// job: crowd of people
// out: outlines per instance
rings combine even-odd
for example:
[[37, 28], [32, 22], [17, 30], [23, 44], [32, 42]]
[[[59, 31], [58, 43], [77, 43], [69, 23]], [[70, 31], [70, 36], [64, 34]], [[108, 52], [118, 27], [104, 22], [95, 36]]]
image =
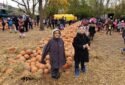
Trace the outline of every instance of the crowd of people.
[[106, 31], [107, 36], [108, 35], [112, 35], [112, 32], [117, 32], [121, 34], [122, 34], [123, 40], [124, 38], [124, 44], [125, 42], [125, 20], [123, 18], [119, 19], [121, 18], [117, 19], [113, 19], [107, 18], [108, 19], [103, 19], [99, 18], [99, 19], [94, 18], [96, 19], [92, 18], [90, 19], [83, 19], [81, 25], [83, 27], [90, 33], [90, 38], [93, 40], [94, 35], [96, 31]]
[[25, 32], [28, 32], [31, 28], [32, 30], [34, 25], [36, 25], [34, 26], [39, 25], [39, 20], [37, 19], [35, 20], [30, 17], [27, 15], [23, 15], [21, 16], [16, 16], [4, 18], [2, 18], [1, 22], [2, 26], [2, 30], [5, 31], [6, 29], [5, 30], [6, 26], [10, 31], [10, 33], [15, 32], [15, 33], [19, 32], [20, 34], [20, 38], [24, 38], [25, 36]]
[[48, 28], [53, 28], [51, 29], [58, 28], [61, 30], [63, 30], [66, 26], [66, 24], [69, 24], [70, 25], [76, 21], [72, 20], [67, 21], [65, 17], [63, 17], [60, 19], [54, 19], [54, 17], [49, 17], [45, 19], [44, 22], [45, 26]]

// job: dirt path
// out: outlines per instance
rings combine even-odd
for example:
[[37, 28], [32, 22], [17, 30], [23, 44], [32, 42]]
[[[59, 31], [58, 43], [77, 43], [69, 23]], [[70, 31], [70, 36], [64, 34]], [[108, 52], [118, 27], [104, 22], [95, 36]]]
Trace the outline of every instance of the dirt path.
[[88, 80], [92, 80], [93, 81], [93, 85], [94, 85], [93, 77], [95, 80], [97, 77], [97, 84], [95, 82], [95, 85], [123, 85], [125, 84], [124, 77], [125, 79], [125, 64], [124, 66], [125, 62], [124, 63], [125, 59], [125, 56], [121, 55], [120, 52], [120, 48], [124, 47], [124, 45], [120, 34], [116, 33], [115, 32], [112, 36], [108, 35], [105, 35], [105, 33], [98, 33], [96, 36], [94, 41], [92, 45], [93, 50], [97, 52], [96, 53], [97, 56], [91, 58], [91, 60], [89, 64], [88, 76], [89, 75], [92, 73], [93, 73], [92, 77]]
[[[72, 68], [70, 72], [71, 73], [65, 74], [67, 73], [63, 73], [60, 79], [56, 81], [51, 79], [49, 74], [48, 76], [45, 75], [42, 79], [38, 80], [25, 81], [25, 82], [20, 80], [16, 81], [13, 80], [16, 78], [9, 78], [1, 84], [4, 85], [125, 85], [125, 56], [120, 54], [120, 48], [124, 47], [123, 41], [120, 34], [114, 32], [112, 36], [108, 35], [104, 35], [106, 34], [101, 32], [99, 33], [97, 33], [93, 42], [92, 43], [92, 47], [90, 61], [87, 65], [87, 70], [86, 74], [81, 74], [79, 78], [75, 78], [74, 75], [74, 69]], [[20, 39], [16, 38], [17, 34], [13, 34], [7, 35], [9, 34], [0, 33], [0, 38], [1, 44], [0, 43], [0, 48], [4, 48], [1, 50], [0, 49], [0, 53], [3, 57], [4, 54], [3, 54], [5, 50], [7, 47], [12, 45], [16, 46], [21, 49], [25, 46], [27, 47], [31, 47], [33, 48], [36, 44], [42, 37], [46, 36], [47, 32], [44, 33], [38, 32], [38, 29], [37, 31], [28, 33], [28, 34], [27, 38], [20, 41]], [[32, 37], [29, 36], [33, 35], [32, 36]], [[1, 36], [5, 36], [3, 37], [1, 37]], [[8, 39], [10, 40], [5, 40]], [[44, 36], [41, 36], [42, 35]]]

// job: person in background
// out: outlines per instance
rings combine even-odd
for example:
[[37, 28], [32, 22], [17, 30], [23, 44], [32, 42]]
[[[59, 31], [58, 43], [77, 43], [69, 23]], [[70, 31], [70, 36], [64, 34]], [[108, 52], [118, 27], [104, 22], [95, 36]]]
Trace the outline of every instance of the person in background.
[[6, 23], [3, 17], [2, 20], [2, 30], [5, 31], [5, 27]]
[[18, 21], [18, 17], [16, 15], [13, 19], [14, 24], [16, 28], [16, 31], [18, 31], [18, 25], [19, 27]]
[[56, 79], [60, 78], [60, 74], [59, 69], [61, 69], [63, 66], [64, 64], [65, 66], [66, 60], [64, 48], [64, 42], [61, 38], [61, 33], [59, 29], [54, 29], [52, 33], [52, 39], [49, 40], [48, 43], [44, 48], [43, 54], [42, 55], [42, 60], [41, 61], [44, 65], [45, 61], [44, 60], [48, 53], [49, 53], [51, 62], [51, 68], [52, 66], [51, 73], [52, 78]]
[[13, 26], [13, 22], [11, 18], [9, 16], [8, 21], [8, 28], [10, 29], [10, 33], [13, 33], [11, 32], [15, 31]]
[[29, 29], [33, 29], [33, 22], [32, 18], [29, 18]]
[[111, 19], [109, 19], [107, 23], [107, 27], [106, 32], [107, 36], [109, 33], [111, 36], [113, 28], [113, 23]]
[[125, 23], [123, 19], [121, 22], [121, 27], [120, 32], [122, 33], [125, 28]]
[[24, 28], [24, 21], [22, 15], [21, 17], [20, 15], [19, 20], [18, 22], [19, 26], [20, 38], [24, 38], [25, 36], [25, 35], [24, 31], [25, 33]]
[[29, 22], [29, 17], [27, 15], [25, 21], [24, 19], [24, 24], [25, 32], [28, 32], [28, 28]]
[[91, 40], [93, 40], [94, 37], [96, 32], [96, 26], [94, 22], [91, 22], [89, 25], [89, 31], [90, 35], [89, 33], [90, 39]]
[[53, 17], [51, 21], [52, 23], [52, 29], [56, 28], [55, 27], [55, 19]]
[[125, 43], [125, 28], [124, 28], [122, 33], [122, 37], [124, 41], [124, 45]]
[[78, 31], [76, 36], [73, 41], [73, 45], [75, 52], [74, 56], [75, 66], [75, 76], [78, 77], [80, 73], [79, 64], [81, 64], [81, 70], [84, 74], [86, 71], [86, 69], [85, 62], [89, 62], [89, 55], [90, 45], [89, 47], [90, 43], [90, 39], [86, 36], [85, 31], [84, 29], [80, 27], [79, 29], [78, 27]]
[[113, 27], [115, 31], [119, 31], [117, 29], [118, 24], [118, 20], [116, 18], [113, 23]]
[[37, 14], [36, 19], [37, 26], [39, 26], [40, 18]]

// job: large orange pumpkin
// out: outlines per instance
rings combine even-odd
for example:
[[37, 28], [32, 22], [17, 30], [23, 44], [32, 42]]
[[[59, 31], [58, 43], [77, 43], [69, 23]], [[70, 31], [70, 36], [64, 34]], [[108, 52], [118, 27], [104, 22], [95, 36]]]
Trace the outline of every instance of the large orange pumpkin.
[[32, 50], [31, 49], [27, 49], [29, 50], [26, 50], [26, 54], [30, 54], [28, 55], [32, 54]]
[[45, 68], [47, 69], [44, 69], [44, 74], [48, 74], [49, 73], [49, 69]]
[[26, 54], [25, 51], [22, 51], [19, 53], [23, 56]]
[[25, 59], [29, 59], [31, 57], [27, 54], [24, 55]]
[[38, 71], [38, 68], [35, 66], [31, 66], [31, 72], [34, 73]]

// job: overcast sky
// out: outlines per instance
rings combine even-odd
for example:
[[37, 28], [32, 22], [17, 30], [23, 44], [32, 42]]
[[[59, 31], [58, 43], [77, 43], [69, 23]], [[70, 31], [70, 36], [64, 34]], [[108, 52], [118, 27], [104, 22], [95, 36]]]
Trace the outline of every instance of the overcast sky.
[[10, 5], [14, 7], [17, 7], [17, 4], [14, 2], [10, 0], [0, 0], [0, 3], [2, 3]]
[[[10, 5], [14, 7], [19, 7], [16, 5], [18, 4], [10, 0], [0, 0], [0, 3], [2, 3]], [[119, 1], [117, 0], [111, 0], [110, 4], [113, 4], [114, 1]], [[19, 1], [21, 0], [17, 0]], [[106, 1], [107, 0], [105, 0], [105, 1]], [[32, 3], [31, 2], [31, 4], [32, 4]]]

